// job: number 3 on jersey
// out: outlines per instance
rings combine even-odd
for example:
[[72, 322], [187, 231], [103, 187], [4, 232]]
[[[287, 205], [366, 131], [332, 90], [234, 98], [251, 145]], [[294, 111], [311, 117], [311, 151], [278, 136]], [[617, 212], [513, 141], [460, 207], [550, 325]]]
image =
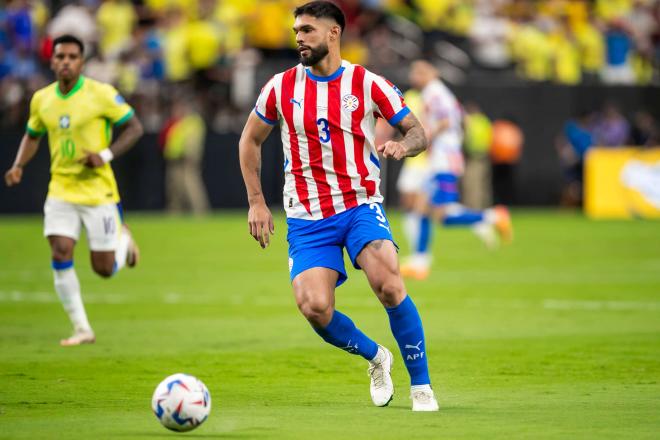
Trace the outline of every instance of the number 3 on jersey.
[[323, 133], [319, 136], [319, 140], [324, 143], [327, 143], [330, 139], [329, 124], [328, 120], [324, 118], [321, 118], [317, 120], [317, 124], [320, 128], [321, 133]]

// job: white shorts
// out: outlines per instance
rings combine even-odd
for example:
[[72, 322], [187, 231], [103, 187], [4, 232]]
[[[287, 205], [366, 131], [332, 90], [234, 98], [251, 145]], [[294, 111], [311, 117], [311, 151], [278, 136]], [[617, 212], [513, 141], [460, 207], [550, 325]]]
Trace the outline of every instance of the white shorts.
[[117, 246], [121, 229], [121, 220], [118, 205], [113, 203], [94, 206], [75, 204], [52, 198], [47, 198], [44, 207], [45, 218], [44, 223], [44, 236], [62, 236], [71, 238], [77, 241], [80, 235], [81, 226], [85, 227], [90, 250], [95, 251], [114, 251]]
[[404, 162], [397, 181], [397, 190], [401, 193], [418, 193], [426, 191], [430, 175], [427, 167], [422, 167], [415, 165], [410, 165]]

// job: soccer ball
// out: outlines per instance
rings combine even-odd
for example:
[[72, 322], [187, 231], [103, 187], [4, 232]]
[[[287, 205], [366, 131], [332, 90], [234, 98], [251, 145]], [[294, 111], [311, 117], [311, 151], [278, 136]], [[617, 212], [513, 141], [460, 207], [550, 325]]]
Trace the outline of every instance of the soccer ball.
[[163, 426], [173, 431], [189, 431], [201, 425], [208, 417], [211, 407], [211, 398], [207, 387], [198, 379], [190, 375], [179, 373], [165, 378], [157, 387], [152, 398], [152, 408], [155, 415]]

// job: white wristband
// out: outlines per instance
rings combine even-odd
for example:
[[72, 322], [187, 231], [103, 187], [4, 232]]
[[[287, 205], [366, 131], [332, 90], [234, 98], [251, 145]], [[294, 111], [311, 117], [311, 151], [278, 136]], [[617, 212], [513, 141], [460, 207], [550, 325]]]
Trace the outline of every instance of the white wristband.
[[98, 153], [104, 163], [108, 163], [114, 158], [114, 154], [112, 152], [109, 148], [105, 148], [105, 149], [101, 151]]

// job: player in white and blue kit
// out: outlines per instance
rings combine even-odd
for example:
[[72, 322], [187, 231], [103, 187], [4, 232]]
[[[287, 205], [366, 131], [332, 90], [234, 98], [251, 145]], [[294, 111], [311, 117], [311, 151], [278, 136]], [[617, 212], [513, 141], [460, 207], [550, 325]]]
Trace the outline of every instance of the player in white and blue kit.
[[[422, 323], [415, 304], [407, 293], [399, 271], [396, 247], [382, 204], [383, 198], [379, 191], [380, 173], [379, 153], [396, 160], [419, 154], [427, 145], [422, 126], [406, 105], [398, 90], [391, 83], [360, 66], [341, 60], [340, 39], [345, 23], [342, 11], [330, 1], [315, 1], [299, 7], [293, 12], [296, 18], [294, 26], [301, 64], [274, 76], [262, 90], [256, 105], [245, 126], [239, 146], [242, 172], [248, 192], [250, 233], [265, 248], [274, 229], [272, 216], [264, 200], [260, 180], [261, 145], [276, 124], [280, 125], [285, 161], [284, 205], [287, 215], [290, 275], [298, 308], [319, 336], [328, 343], [349, 353], [361, 356], [369, 362], [371, 400], [377, 406], [386, 406], [392, 398], [394, 390], [391, 374], [393, 357], [389, 350], [365, 335], [348, 316], [335, 309], [335, 289], [347, 279], [343, 256], [345, 248], [354, 267], [363, 270], [374, 292], [386, 310], [392, 334], [397, 342], [410, 377], [413, 411], [437, 411], [438, 407], [430, 382]], [[404, 135], [401, 141], [375, 145], [375, 125], [378, 118], [384, 118]]]
[[421, 93], [421, 107], [420, 118], [423, 122], [430, 145], [424, 166], [415, 158], [411, 164], [407, 158], [398, 182], [398, 187], [408, 208], [404, 224], [413, 253], [401, 268], [402, 275], [423, 280], [429, 275], [431, 260], [432, 221], [438, 222], [446, 226], [459, 226], [470, 227], [490, 248], [496, 244], [495, 232], [499, 233], [504, 241], [509, 241], [511, 237], [511, 225], [508, 211], [503, 207], [496, 207], [481, 211], [470, 210], [460, 204], [459, 187], [459, 179], [465, 167], [462, 152], [463, 133], [462, 124], [462, 109], [458, 101], [449, 89], [439, 80], [439, 72], [427, 61], [419, 60], [412, 63], [409, 78], [412, 86]]

